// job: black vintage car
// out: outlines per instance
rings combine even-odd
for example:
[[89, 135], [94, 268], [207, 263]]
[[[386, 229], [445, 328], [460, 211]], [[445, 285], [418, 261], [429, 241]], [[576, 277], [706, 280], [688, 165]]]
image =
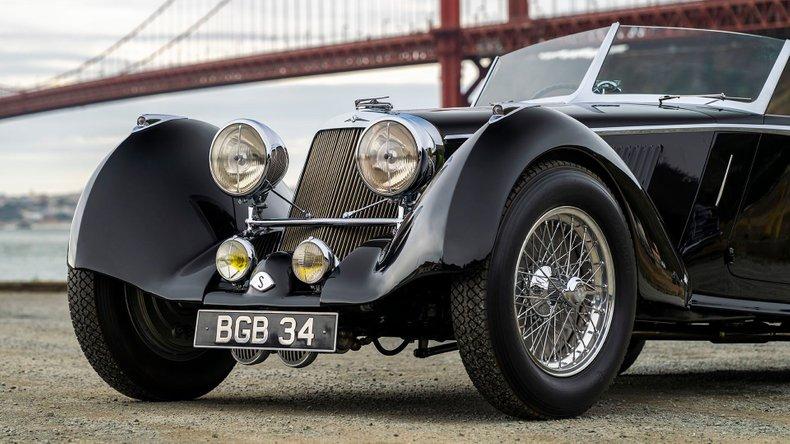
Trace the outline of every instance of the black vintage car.
[[457, 350], [476, 388], [499, 410], [520, 417], [567, 417], [587, 411], [615, 377], [634, 362], [646, 340], [703, 340], [721, 343], [790, 340], [790, 74], [786, 67], [790, 45], [778, 39], [725, 32], [616, 25], [548, 41], [500, 57], [491, 67], [474, 106], [468, 108], [397, 111], [382, 98], [357, 100], [355, 111], [331, 120], [315, 135], [295, 193], [281, 182], [289, 164], [285, 144], [271, 128], [253, 120], [236, 120], [220, 128], [183, 117], [144, 115], [128, 138], [105, 159], [85, 188], [74, 220], [69, 247], [69, 304], [76, 334], [88, 360], [107, 383], [127, 396], [150, 401], [198, 398], [220, 384], [236, 363], [257, 364], [275, 352], [287, 366], [304, 367], [322, 353], [346, 353], [371, 344], [387, 356], [416, 341], [416, 358]]

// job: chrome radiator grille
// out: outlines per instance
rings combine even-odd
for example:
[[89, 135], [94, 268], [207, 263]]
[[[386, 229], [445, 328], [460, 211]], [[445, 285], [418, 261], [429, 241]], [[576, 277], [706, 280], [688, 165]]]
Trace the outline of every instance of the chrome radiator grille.
[[[345, 212], [363, 207], [382, 199], [366, 187], [356, 170], [353, 153], [362, 130], [358, 128], [324, 130], [318, 132], [313, 141], [295, 197], [295, 203], [316, 217], [338, 218]], [[322, 227], [292, 227], [286, 228], [280, 250], [293, 251], [299, 242], [311, 236], [321, 239], [330, 247], [337, 257], [341, 259], [365, 241], [376, 238], [390, 237], [392, 226], [351, 227], [326, 226]], [[397, 216], [397, 206], [390, 203], [383, 203], [358, 213], [354, 217], [373, 218], [393, 218]], [[296, 218], [303, 217], [301, 213], [294, 208], [289, 216]]]

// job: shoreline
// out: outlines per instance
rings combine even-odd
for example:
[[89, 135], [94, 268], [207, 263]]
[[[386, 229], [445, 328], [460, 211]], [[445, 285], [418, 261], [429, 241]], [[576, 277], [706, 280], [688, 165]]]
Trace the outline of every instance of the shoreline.
[[66, 281], [0, 281], [0, 292], [66, 292]]

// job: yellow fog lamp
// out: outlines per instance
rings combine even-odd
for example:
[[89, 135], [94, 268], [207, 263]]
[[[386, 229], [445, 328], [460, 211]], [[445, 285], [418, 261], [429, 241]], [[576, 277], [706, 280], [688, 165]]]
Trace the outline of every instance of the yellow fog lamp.
[[337, 263], [335, 256], [324, 242], [315, 238], [311, 237], [299, 243], [294, 252], [292, 258], [292, 268], [295, 275], [300, 281], [309, 284], [314, 284], [319, 282], [334, 269]]
[[217, 270], [224, 279], [231, 282], [236, 282], [241, 280], [247, 276], [254, 265], [255, 261], [255, 256], [254, 249], [251, 243], [243, 238], [233, 237], [223, 242], [218, 248], [215, 261]]

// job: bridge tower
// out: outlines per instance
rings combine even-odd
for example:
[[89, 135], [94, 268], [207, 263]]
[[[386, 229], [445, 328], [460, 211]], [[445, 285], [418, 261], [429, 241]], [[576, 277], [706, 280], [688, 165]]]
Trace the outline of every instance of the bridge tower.
[[[459, 0], [440, 0], [440, 26], [432, 32], [436, 43], [437, 59], [440, 65], [441, 95], [441, 102], [443, 107], [463, 107], [469, 105], [469, 95], [486, 75], [489, 67], [483, 67], [478, 59], [472, 60], [478, 67], [478, 76], [465, 93], [461, 88], [461, 69], [464, 58], [463, 44], [460, 19], [461, 13]], [[508, 23], [529, 21], [529, 15], [528, 0], [508, 0]]]
[[460, 24], [460, 0], [440, 0], [440, 25], [433, 33], [436, 43], [437, 58], [440, 65], [441, 97], [442, 107], [457, 107], [466, 105], [461, 89], [461, 66], [463, 59]]
[[529, 19], [529, 5], [528, 0], [508, 0], [508, 21], [511, 22], [521, 21], [525, 21]]

